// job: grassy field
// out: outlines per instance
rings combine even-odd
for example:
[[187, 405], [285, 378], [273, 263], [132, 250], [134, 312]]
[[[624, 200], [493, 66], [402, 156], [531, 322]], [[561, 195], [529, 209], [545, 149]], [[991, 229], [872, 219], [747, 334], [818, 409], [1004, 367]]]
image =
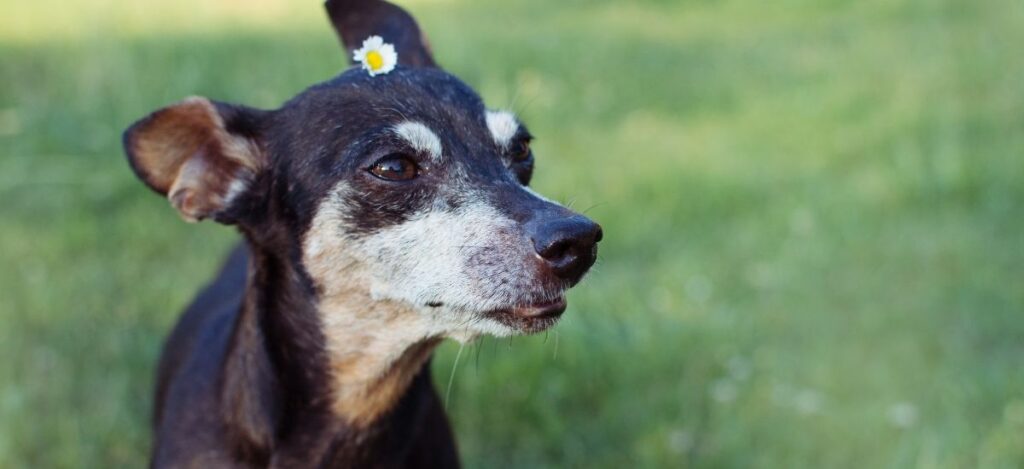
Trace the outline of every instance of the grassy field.
[[[444, 345], [433, 368], [443, 393], [452, 376], [449, 407], [467, 467], [704, 467], [995, 468], [1024, 467], [1024, 53], [1024, 4], [1018, 0], [545, 1], [435, 0], [403, 3], [421, 19], [442, 64], [477, 88], [491, 105], [515, 108], [538, 136], [537, 189], [586, 212], [605, 226], [597, 271], [570, 296], [570, 312], [549, 335], [479, 343], [465, 350], [454, 368], [457, 344]], [[129, 174], [118, 135], [133, 119], [191, 94], [273, 108], [308, 85], [329, 78], [346, 65], [317, 2], [276, 0], [204, 2], [0, 0], [0, 467], [141, 467], [149, 447], [148, 418], [155, 358], [167, 329], [237, 236], [216, 224], [187, 225]]]

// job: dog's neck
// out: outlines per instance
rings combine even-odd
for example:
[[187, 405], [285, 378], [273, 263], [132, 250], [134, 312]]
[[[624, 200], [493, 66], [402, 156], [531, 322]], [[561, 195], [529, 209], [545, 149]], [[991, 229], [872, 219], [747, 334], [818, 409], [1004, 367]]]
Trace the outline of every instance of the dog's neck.
[[324, 328], [332, 390], [332, 411], [358, 427], [365, 427], [389, 410], [404, 392], [417, 372], [429, 358], [441, 339], [425, 332], [430, 328], [422, 322], [424, 318], [404, 307], [388, 302], [373, 301], [362, 288], [323, 290], [318, 309]]
[[[382, 435], [382, 429], [396, 427], [387, 423], [391, 419], [418, 419], [425, 404], [424, 395], [434, 396], [426, 364], [440, 339], [419, 334], [415, 315], [396, 306], [375, 302], [355, 287], [325, 292], [314, 285], [300, 260], [273, 249], [261, 249], [250, 243], [251, 257], [242, 310], [236, 323], [223, 372], [222, 405], [228, 426], [245, 445], [237, 449], [245, 456], [258, 460], [273, 453], [274, 461], [301, 461], [319, 453], [321, 461], [338, 460], [352, 462], [344, 453], [368, 454], [364, 449], [386, 440], [393, 444], [402, 440]], [[296, 454], [290, 455], [289, 447], [295, 447]]]

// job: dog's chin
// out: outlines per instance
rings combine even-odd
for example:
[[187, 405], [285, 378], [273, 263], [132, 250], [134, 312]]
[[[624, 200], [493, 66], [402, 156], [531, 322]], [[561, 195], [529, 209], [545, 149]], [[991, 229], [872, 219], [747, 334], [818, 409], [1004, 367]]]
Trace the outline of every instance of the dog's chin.
[[564, 296], [560, 296], [554, 299], [522, 306], [495, 309], [483, 313], [484, 316], [508, 328], [512, 334], [534, 334], [545, 330], [556, 324], [566, 309], [567, 303]]

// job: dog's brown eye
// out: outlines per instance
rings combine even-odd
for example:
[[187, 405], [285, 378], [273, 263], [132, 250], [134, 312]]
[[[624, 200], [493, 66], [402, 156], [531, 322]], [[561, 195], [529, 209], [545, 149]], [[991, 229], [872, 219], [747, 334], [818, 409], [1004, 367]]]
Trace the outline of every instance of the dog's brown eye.
[[419, 169], [415, 162], [407, 156], [399, 154], [393, 154], [385, 157], [377, 161], [369, 168], [369, 172], [375, 176], [382, 179], [392, 181], [405, 181], [413, 179], [418, 176]]
[[522, 140], [512, 144], [510, 150], [511, 157], [514, 162], [519, 162], [526, 161], [530, 156], [530, 142], [527, 140]]

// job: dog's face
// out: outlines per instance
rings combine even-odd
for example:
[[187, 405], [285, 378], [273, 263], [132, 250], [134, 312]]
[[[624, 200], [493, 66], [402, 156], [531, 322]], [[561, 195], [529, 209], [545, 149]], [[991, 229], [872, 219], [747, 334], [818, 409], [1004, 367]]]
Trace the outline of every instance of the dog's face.
[[372, 77], [355, 69], [326, 84], [308, 90], [279, 111], [284, 124], [283, 140], [288, 142], [286, 167], [293, 184], [320, 194], [310, 227], [303, 237], [304, 258], [313, 278], [329, 291], [334, 285], [350, 286], [354, 276], [362, 277], [372, 298], [403, 303], [436, 320], [438, 328], [504, 334], [542, 330], [555, 322], [565, 307], [564, 291], [576, 283], [594, 262], [601, 231], [595, 223], [537, 195], [527, 187], [535, 164], [528, 130], [511, 113], [487, 109], [477, 95], [463, 83], [438, 69], [398, 69], [387, 75]]
[[[149, 186], [166, 195], [187, 220], [210, 218], [240, 225], [254, 238], [284, 226], [286, 242], [322, 297], [358, 297], [419, 318], [431, 335], [464, 337], [485, 333], [500, 335], [541, 331], [555, 323], [565, 308], [564, 292], [579, 281], [594, 262], [602, 231], [596, 223], [536, 194], [528, 188], [534, 167], [530, 132], [512, 113], [487, 108], [477, 94], [456, 78], [434, 67], [399, 67], [390, 73], [373, 77], [355, 68], [328, 82], [310, 88], [275, 111], [266, 112], [194, 98], [152, 114], [125, 132], [125, 145], [134, 169]], [[433, 63], [419, 48], [399, 47], [399, 59], [410, 54], [412, 63]]]

